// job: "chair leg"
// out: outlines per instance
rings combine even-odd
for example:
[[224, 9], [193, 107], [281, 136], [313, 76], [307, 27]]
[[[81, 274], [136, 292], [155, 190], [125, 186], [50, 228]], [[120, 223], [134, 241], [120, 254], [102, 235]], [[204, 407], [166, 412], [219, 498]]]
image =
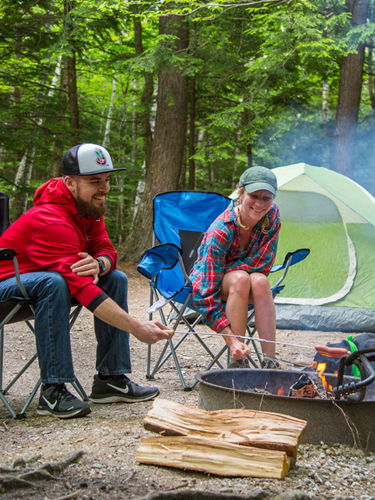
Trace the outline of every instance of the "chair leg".
[[1, 400], [4, 404], [8, 410], [12, 417], [12, 418], [16, 419], [17, 417], [17, 415], [13, 409], [10, 405], [5, 397], [2, 392], [1, 390], [0, 393], [0, 398]]
[[20, 371], [8, 384], [3, 390], [3, 392], [5, 395], [14, 384], [22, 375], [28, 368], [36, 359], [37, 358], [37, 354], [34, 354], [34, 355], [24, 366]]
[[35, 396], [42, 383], [42, 381], [40, 377], [39, 379], [34, 387], [27, 400], [24, 406], [19, 414], [17, 414], [16, 418], [20, 419], [21, 418], [25, 418], [26, 416], [25, 414], [27, 409], [31, 403]]
[[74, 388], [78, 394], [79, 394], [83, 401], [89, 401], [89, 398], [86, 393], [84, 389], [78, 379], [75, 376], [75, 381], [71, 384]]

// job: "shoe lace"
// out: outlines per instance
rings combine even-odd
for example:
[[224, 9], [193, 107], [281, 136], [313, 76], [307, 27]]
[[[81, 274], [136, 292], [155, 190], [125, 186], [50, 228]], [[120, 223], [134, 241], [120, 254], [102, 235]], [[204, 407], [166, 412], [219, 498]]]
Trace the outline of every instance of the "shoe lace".
[[76, 399], [73, 394], [70, 393], [67, 389], [65, 385], [65, 384], [61, 385], [58, 385], [53, 393], [52, 393], [57, 399], [59, 401], [62, 399], [66, 399], [66, 401], [70, 401]]

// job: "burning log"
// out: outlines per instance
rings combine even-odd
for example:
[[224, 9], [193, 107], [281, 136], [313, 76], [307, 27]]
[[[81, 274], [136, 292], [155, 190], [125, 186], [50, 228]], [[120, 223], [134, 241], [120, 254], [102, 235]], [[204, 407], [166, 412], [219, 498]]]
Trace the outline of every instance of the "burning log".
[[156, 437], [150, 436], [141, 439], [136, 459], [140, 463], [165, 466], [205, 472], [225, 476], [238, 476], [283, 479], [289, 470], [288, 459], [284, 452], [242, 446], [211, 439], [192, 437]]
[[319, 394], [315, 390], [313, 381], [304, 373], [295, 384], [290, 387], [289, 396], [303, 398], [314, 398]]
[[317, 364], [316, 373], [315, 377], [311, 376], [311, 377], [306, 374], [301, 375], [297, 382], [291, 386], [288, 395], [293, 397], [304, 398], [313, 398], [328, 399], [327, 392], [327, 388], [332, 392], [333, 388], [327, 384], [326, 379], [323, 373], [325, 370], [326, 366], [325, 362]]
[[170, 401], [158, 398], [153, 403], [144, 420], [144, 429], [156, 432], [164, 436], [188, 436], [213, 440], [245, 446], [249, 446], [286, 452], [288, 456], [294, 457], [306, 429], [306, 421], [289, 416], [269, 412], [241, 409], [221, 410], [209, 412]]

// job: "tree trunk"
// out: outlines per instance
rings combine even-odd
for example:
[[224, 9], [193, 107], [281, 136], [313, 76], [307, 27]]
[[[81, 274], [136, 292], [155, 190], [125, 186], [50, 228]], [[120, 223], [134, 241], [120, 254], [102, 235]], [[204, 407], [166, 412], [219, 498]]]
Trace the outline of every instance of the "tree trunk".
[[[120, 253], [120, 257], [136, 261], [151, 244], [152, 230], [152, 217], [153, 199], [156, 194], [177, 188], [180, 176], [186, 133], [187, 111], [187, 77], [181, 74], [180, 70], [171, 62], [169, 67], [163, 66], [159, 73], [159, 80], [157, 102], [157, 110], [155, 124], [155, 132], [152, 146], [150, 171], [146, 178], [145, 190], [129, 235]], [[185, 20], [178, 16], [160, 16], [159, 23], [159, 34], [170, 34], [176, 36], [173, 52], [180, 52], [187, 49], [188, 43], [188, 32]]]
[[190, 104], [189, 115], [189, 151], [188, 155], [189, 159], [189, 173], [188, 190], [195, 190], [195, 161], [194, 156], [196, 151], [195, 140], [195, 93], [196, 83], [195, 79], [190, 81], [189, 104]]
[[325, 78], [322, 83], [322, 123], [325, 124], [328, 122], [328, 102], [329, 88], [329, 84], [327, 80]]
[[[134, 95], [134, 99], [132, 105], [132, 137], [131, 158], [131, 163], [133, 167], [135, 167], [136, 161], [136, 151], [137, 129], [137, 115], [136, 102], [136, 98]], [[133, 82], [134, 94], [136, 94], [137, 84], [138, 83], [134, 80]]]
[[77, 88], [76, 65], [76, 54], [74, 44], [74, 42], [71, 37], [73, 28], [72, 29], [72, 24], [69, 18], [69, 14], [75, 7], [75, 0], [64, 0], [65, 19], [66, 29], [68, 36], [68, 40], [70, 48], [70, 54], [67, 58], [68, 85], [69, 107], [70, 126], [71, 134], [71, 147], [79, 143], [79, 118], [78, 95]]
[[14, 184], [12, 188], [12, 193], [9, 202], [10, 209], [12, 209], [15, 201], [17, 192], [16, 190], [21, 187], [22, 181], [23, 180], [25, 171], [28, 151], [27, 149], [24, 153], [22, 158], [18, 166], [15, 178]]
[[22, 209], [17, 215], [17, 217], [20, 217], [23, 213], [27, 211], [28, 207], [28, 203], [29, 189], [31, 181], [32, 173], [33, 169], [33, 165], [35, 154], [36, 147], [34, 143], [31, 152], [28, 158], [28, 161], [26, 165], [25, 186], [25, 191], [23, 195], [23, 205]]
[[110, 128], [112, 116], [114, 100], [116, 92], [116, 71], [114, 75], [113, 74], [112, 87], [111, 98], [107, 116], [105, 131], [103, 141], [102, 143], [103, 147], [107, 148], [108, 143], [109, 145], [109, 140]]
[[[138, 111], [142, 127], [142, 134], [145, 154], [146, 176], [147, 176], [150, 168], [150, 164], [152, 147], [152, 131], [150, 122], [154, 85], [152, 73], [145, 73], [145, 79], [144, 88], [141, 99], [141, 105]], [[143, 51], [142, 32], [142, 25], [139, 17], [133, 16], [134, 36], [135, 52], [138, 57], [142, 55]], [[133, 12], [137, 7], [133, 5]]]
[[[60, 123], [61, 130], [65, 130], [67, 119], [66, 119], [68, 103], [68, 81], [67, 60], [66, 56], [63, 56], [61, 64], [60, 85], [58, 96], [59, 105], [58, 120]], [[61, 161], [64, 151], [64, 145], [63, 134], [55, 136], [52, 157], [51, 174], [52, 178], [60, 176], [60, 167]]]
[[[360, 44], [356, 53], [345, 56], [342, 61], [340, 73], [338, 102], [337, 104], [334, 137], [333, 169], [342, 174], [351, 177], [354, 169], [355, 157], [355, 142], [362, 85], [362, 78], [364, 54], [364, 46]], [[346, 4], [348, 10], [352, 15], [352, 23], [354, 27], [366, 23], [370, 0], [347, 0]]]
[[[123, 241], [124, 225], [125, 220], [124, 199], [124, 195], [125, 175], [117, 175], [115, 180], [117, 184], [119, 194], [118, 196], [117, 211], [116, 226], [118, 238], [118, 245], [121, 245]], [[124, 149], [125, 149], [127, 133], [127, 95], [129, 83], [128, 83], [125, 90], [123, 94], [124, 110], [124, 117], [123, 124], [121, 121], [119, 128], [119, 135], [122, 134], [122, 142], [123, 146], [121, 151], [120, 160], [120, 165], [123, 166], [126, 164], [125, 153]]]
[[373, 54], [374, 48], [369, 46], [368, 52], [368, 56], [367, 60], [368, 64], [368, 72], [369, 76], [368, 83], [368, 89], [371, 107], [372, 109], [371, 126], [372, 124], [372, 146], [371, 163], [371, 167], [372, 167], [370, 184], [371, 186], [370, 190], [373, 195], [375, 192], [375, 84], [374, 73]]

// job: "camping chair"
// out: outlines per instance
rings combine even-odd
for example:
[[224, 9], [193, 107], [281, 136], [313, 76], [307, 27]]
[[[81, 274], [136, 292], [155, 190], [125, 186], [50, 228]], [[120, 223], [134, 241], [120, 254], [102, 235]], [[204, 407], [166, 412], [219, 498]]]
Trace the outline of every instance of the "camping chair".
[[[157, 311], [164, 325], [168, 325], [168, 317], [164, 310], [166, 306], [171, 307], [175, 314], [171, 330], [176, 331], [182, 320], [188, 331], [174, 344], [172, 338], [167, 340], [151, 372], [151, 346], [148, 346], [147, 365], [147, 378], [151, 380], [172, 355], [183, 390], [188, 391], [193, 389], [197, 382], [189, 386], [185, 382], [177, 354], [177, 350], [188, 335], [193, 336], [210, 357], [210, 362], [205, 369], [209, 370], [215, 365], [221, 369], [225, 368], [220, 361], [221, 356], [226, 352], [229, 360], [229, 350], [225, 344], [216, 355], [207, 345], [200, 334], [195, 329], [202, 317], [198, 312], [196, 317], [191, 323], [187, 318], [186, 313], [188, 309], [195, 310], [192, 298], [192, 289], [189, 274], [197, 256], [197, 252], [205, 233], [211, 224], [229, 205], [230, 199], [216, 193], [176, 191], [158, 194], [153, 201], [153, 247], [146, 252], [136, 269], [150, 280], [150, 306], [147, 311], [151, 320]], [[310, 252], [304, 249], [288, 253], [282, 265], [274, 266], [271, 272], [284, 270], [283, 275], [273, 287], [272, 292], [274, 297], [285, 287], [281, 285], [290, 266], [302, 261]], [[251, 365], [258, 367], [262, 360], [262, 356], [255, 342], [252, 338], [257, 330], [254, 321], [254, 309], [250, 304], [248, 315], [247, 332], [249, 336], [247, 343], [252, 342], [257, 360], [250, 358]]]
[[[41, 379], [38, 380], [20, 412], [18, 415], [5, 396], [9, 390], [26, 371], [38, 357], [36, 352], [7, 385], [3, 387], [4, 335], [4, 330], [5, 326], [13, 323], [24, 321], [30, 330], [34, 333], [34, 328], [31, 322], [34, 318], [34, 312], [35, 302], [28, 295], [21, 282], [17, 260], [15, 251], [11, 249], [0, 249], [0, 261], [8, 260], [12, 260], [15, 271], [15, 277], [23, 297], [13, 297], [4, 302], [0, 302], [0, 398], [10, 413], [13, 418], [26, 418], [25, 413], [42, 383]], [[0, 192], [0, 227], [3, 233], [9, 225], [9, 200], [6, 194]], [[72, 328], [83, 306], [77, 302], [73, 298], [72, 303], [73, 309], [70, 316], [70, 329]], [[89, 399], [77, 378], [72, 384], [74, 388], [83, 400], [88, 401]]]

